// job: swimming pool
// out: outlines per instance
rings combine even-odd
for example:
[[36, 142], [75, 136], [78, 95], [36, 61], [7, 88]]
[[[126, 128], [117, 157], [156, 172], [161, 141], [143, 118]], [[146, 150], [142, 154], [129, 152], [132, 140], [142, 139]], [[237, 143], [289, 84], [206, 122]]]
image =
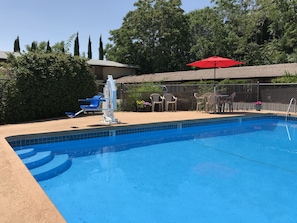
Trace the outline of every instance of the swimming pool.
[[[297, 158], [296, 137], [297, 122], [293, 120], [286, 121], [281, 117], [267, 117], [265, 118], [239, 118], [224, 120], [215, 123], [211, 122], [177, 124], [151, 128], [150, 127], [129, 129], [130, 134], [122, 130], [113, 130], [105, 136], [94, 138], [48, 143], [42, 143], [34, 145], [34, 149], [38, 151], [50, 151], [56, 155], [68, 154], [72, 163], [68, 170], [55, 177], [38, 182], [68, 222], [295, 222], [296, 217], [297, 199], [295, 195], [297, 191]], [[15, 150], [32, 148], [32, 144], [24, 146], [15, 146]]]

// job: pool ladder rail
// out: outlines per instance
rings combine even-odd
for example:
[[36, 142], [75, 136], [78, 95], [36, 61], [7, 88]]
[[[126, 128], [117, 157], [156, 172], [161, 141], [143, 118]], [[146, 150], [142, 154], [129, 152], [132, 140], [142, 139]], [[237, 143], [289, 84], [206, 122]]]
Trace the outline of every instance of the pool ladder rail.
[[289, 114], [292, 104], [294, 103], [294, 113], [296, 113], [296, 99], [295, 98], [291, 98], [290, 101], [287, 111], [286, 115], [286, 119], [287, 121], [287, 117], [291, 114]]

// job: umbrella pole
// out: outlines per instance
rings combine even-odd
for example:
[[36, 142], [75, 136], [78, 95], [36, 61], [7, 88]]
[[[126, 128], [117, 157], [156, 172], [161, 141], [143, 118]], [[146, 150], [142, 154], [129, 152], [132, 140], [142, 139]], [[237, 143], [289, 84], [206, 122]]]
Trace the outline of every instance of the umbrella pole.
[[214, 94], [216, 94], [216, 86], [215, 82], [216, 76], [216, 67], [214, 67]]

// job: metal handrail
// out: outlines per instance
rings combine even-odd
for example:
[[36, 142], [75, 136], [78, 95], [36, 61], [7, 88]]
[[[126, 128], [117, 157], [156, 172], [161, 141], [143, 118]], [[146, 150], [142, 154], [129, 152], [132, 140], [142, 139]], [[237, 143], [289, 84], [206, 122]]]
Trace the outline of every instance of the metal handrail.
[[294, 109], [294, 113], [296, 113], [296, 99], [295, 98], [291, 98], [290, 101], [287, 111], [286, 115], [286, 119], [287, 121], [287, 117], [289, 114], [292, 103], [294, 102], [294, 106], [295, 104]]

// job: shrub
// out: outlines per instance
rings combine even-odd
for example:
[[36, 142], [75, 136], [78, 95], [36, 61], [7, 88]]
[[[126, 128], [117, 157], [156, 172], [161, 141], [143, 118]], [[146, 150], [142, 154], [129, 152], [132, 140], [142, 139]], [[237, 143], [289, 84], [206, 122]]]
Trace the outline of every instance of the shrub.
[[284, 75], [283, 76], [272, 79], [272, 81], [270, 82], [275, 83], [296, 83], [297, 81], [297, 71], [294, 75], [289, 73], [289, 72], [286, 71]]
[[139, 85], [141, 86], [136, 85], [130, 86], [128, 90], [126, 91], [128, 98], [126, 98], [124, 108], [127, 111], [135, 111], [136, 109], [136, 101], [139, 100], [139, 101], [143, 100], [149, 102], [150, 102], [150, 94], [154, 93], [158, 93], [162, 94], [162, 88], [160, 84], [158, 83], [149, 83], [146, 85]]
[[92, 73], [90, 68], [84, 59], [61, 53], [35, 53], [31, 52], [16, 58], [12, 56], [8, 57], [8, 66], [13, 70], [15, 78], [12, 79], [6, 89], [3, 98], [3, 113], [2, 117], [4, 122], [16, 122], [40, 119], [58, 117], [64, 115], [65, 111], [71, 111], [79, 109], [78, 99], [92, 96], [97, 93], [94, 75]]

